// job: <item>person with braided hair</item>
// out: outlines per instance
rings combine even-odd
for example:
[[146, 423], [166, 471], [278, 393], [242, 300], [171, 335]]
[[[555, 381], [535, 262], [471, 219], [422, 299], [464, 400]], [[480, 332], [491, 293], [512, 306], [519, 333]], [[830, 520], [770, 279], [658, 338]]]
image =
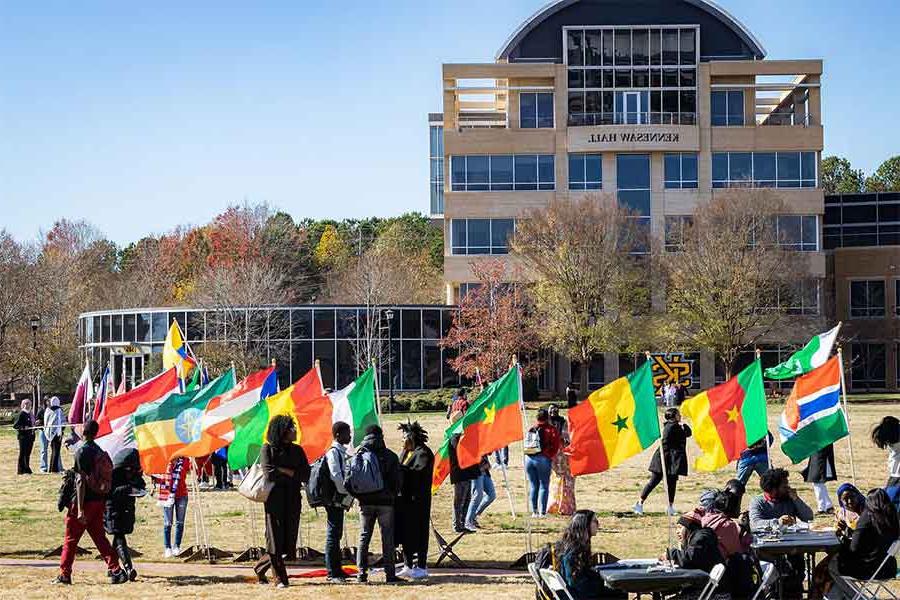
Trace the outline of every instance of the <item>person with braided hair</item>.
[[427, 446], [428, 434], [417, 421], [399, 425], [404, 441], [404, 445], [400, 458], [402, 477], [401, 491], [396, 503], [397, 527], [397, 541], [402, 546], [405, 566], [397, 575], [413, 579], [424, 579], [428, 577], [427, 565], [431, 512], [431, 493], [432, 475], [434, 468], [434, 455], [431, 449]]

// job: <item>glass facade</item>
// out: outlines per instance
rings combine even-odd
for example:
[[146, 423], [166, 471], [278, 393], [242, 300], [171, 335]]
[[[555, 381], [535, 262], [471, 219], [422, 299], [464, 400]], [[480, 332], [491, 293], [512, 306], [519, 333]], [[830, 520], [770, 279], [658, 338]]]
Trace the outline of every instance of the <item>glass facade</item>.
[[633, 213], [639, 241], [637, 252], [649, 251], [651, 204], [650, 154], [617, 154], [616, 158], [617, 168], [617, 197], [619, 205], [629, 209]]
[[872, 193], [829, 195], [825, 197], [825, 213], [823, 231], [823, 241], [825, 250], [844, 247], [900, 245], [900, 192]]
[[552, 92], [530, 93], [523, 92], [519, 94], [520, 110], [520, 127], [525, 129], [536, 128], [553, 128], [554, 124], [554, 105]]
[[885, 280], [856, 280], [850, 282], [850, 318], [883, 318], [885, 314]]
[[742, 126], [745, 124], [744, 111], [744, 95], [742, 90], [717, 90], [711, 92], [711, 126]]
[[712, 188], [745, 187], [772, 188], [817, 188], [817, 157], [815, 152], [724, 152], [712, 154]]
[[569, 168], [568, 179], [568, 184], [569, 190], [597, 190], [602, 189], [602, 155], [598, 154], [568, 154], [568, 161]]
[[441, 215], [444, 211], [444, 162], [443, 139], [443, 126], [433, 123], [429, 125], [430, 143], [430, 214], [435, 215]]
[[698, 30], [694, 27], [653, 28], [637, 26], [598, 28], [565, 27], [569, 126], [589, 126], [611, 124], [695, 124], [697, 107]]
[[698, 187], [697, 153], [666, 153], [664, 156], [664, 184], [666, 189], [694, 189]]
[[515, 225], [514, 219], [452, 219], [451, 224], [451, 251], [453, 255], [472, 255], [509, 254], [509, 238], [514, 233]]
[[881, 389], [886, 387], [886, 346], [882, 343], [851, 343], [850, 389], [858, 391], [870, 389]]
[[525, 191], [546, 190], [551, 191], [555, 189], [555, 155], [515, 154], [517, 155], [483, 155], [451, 156], [451, 186], [453, 191]]

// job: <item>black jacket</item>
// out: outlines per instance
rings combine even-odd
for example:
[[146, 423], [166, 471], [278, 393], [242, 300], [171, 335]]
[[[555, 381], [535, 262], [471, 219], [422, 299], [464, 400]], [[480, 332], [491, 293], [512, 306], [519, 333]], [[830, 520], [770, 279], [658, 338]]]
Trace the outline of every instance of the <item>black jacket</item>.
[[113, 460], [112, 483], [110, 493], [106, 500], [104, 519], [104, 527], [107, 533], [127, 535], [133, 532], [135, 521], [135, 496], [132, 495], [134, 491], [144, 490], [146, 486], [142, 473], [138, 451], [134, 449], [127, 449], [119, 452]]
[[35, 420], [31, 413], [21, 410], [18, 414], [13, 424], [13, 428], [17, 430], [17, 439], [22, 440], [35, 440], [35, 430], [30, 428], [35, 427]]
[[482, 472], [479, 463], [464, 469], [460, 468], [457, 455], [457, 447], [461, 438], [461, 434], [455, 434], [451, 439], [449, 447], [450, 475], [451, 483], [455, 484], [474, 480], [481, 476]]
[[378, 459], [384, 486], [381, 491], [357, 496], [360, 506], [393, 506], [403, 486], [399, 457], [385, 446], [383, 435], [368, 434], [364, 438], [358, 451], [372, 451]]
[[833, 445], [829, 445], [810, 456], [807, 465], [802, 472], [803, 477], [805, 482], [812, 483], [823, 483], [837, 480]]
[[[684, 476], [688, 475], [688, 462], [686, 450], [686, 440], [693, 435], [691, 429], [687, 424], [666, 422], [662, 432], [662, 446], [666, 454], [666, 474]], [[653, 473], [662, 474], [659, 450], [657, 449], [652, 458], [649, 471]]]
[[894, 557], [889, 558], [884, 568], [877, 575], [875, 571], [884, 559], [891, 544], [900, 536], [900, 532], [896, 528], [892, 531], [880, 532], [876, 529], [868, 511], [863, 511], [849, 541], [844, 543], [839, 554], [839, 572], [844, 575], [862, 579], [869, 579], [874, 575], [879, 579], [890, 579], [897, 573], [897, 563]]
[[400, 495], [402, 501], [407, 503], [422, 502], [431, 503], [431, 488], [434, 466], [434, 454], [427, 446], [423, 445], [416, 448], [411, 452], [404, 453], [400, 461], [402, 473], [402, 483]]

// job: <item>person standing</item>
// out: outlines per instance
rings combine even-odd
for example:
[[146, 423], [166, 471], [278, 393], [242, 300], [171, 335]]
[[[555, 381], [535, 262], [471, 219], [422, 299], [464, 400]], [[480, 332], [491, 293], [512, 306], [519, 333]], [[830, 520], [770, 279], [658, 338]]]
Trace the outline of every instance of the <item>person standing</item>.
[[50, 473], [62, 472], [61, 450], [63, 438], [63, 427], [65, 420], [60, 404], [60, 400], [57, 396], [53, 396], [44, 414], [44, 432], [47, 439], [50, 452], [48, 464]]
[[834, 514], [834, 507], [825, 483], [837, 480], [833, 447], [831, 443], [810, 456], [807, 464], [802, 473], [805, 482], [812, 484], [819, 514]]
[[104, 520], [104, 526], [107, 533], [113, 536], [112, 545], [117, 553], [122, 567], [126, 572], [130, 581], [134, 581], [138, 575], [134, 568], [126, 536], [133, 533], [135, 522], [135, 498], [145, 494], [146, 485], [144, 481], [138, 450], [132, 448], [122, 450], [116, 454], [113, 464], [111, 489], [106, 501]]
[[385, 446], [383, 432], [379, 426], [373, 425], [367, 428], [365, 436], [358, 450], [354, 461], [367, 459], [358, 455], [362, 453], [371, 453], [377, 461], [382, 481], [382, 489], [367, 493], [355, 494], [360, 506], [361, 525], [357, 556], [358, 578], [359, 583], [367, 583], [368, 578], [369, 547], [376, 522], [380, 530], [382, 542], [382, 552], [386, 582], [391, 583], [402, 581], [396, 576], [394, 559], [395, 555], [395, 504], [402, 486], [402, 475], [398, 456]]
[[453, 416], [457, 414], [464, 416], [469, 407], [469, 403], [466, 394], [466, 388], [459, 388], [452, 400], [447, 412], [447, 418], [451, 420], [451, 423], [455, 421]]
[[268, 424], [267, 441], [260, 451], [259, 464], [267, 479], [273, 486], [264, 505], [265, 509], [266, 554], [261, 557], [254, 569], [260, 583], [268, 583], [266, 573], [271, 569], [278, 580], [277, 587], [284, 588], [290, 584], [283, 556], [291, 555], [291, 545], [295, 546], [301, 511], [301, 486], [309, 480], [310, 466], [305, 453], [297, 443], [297, 428], [291, 416], [278, 414]]
[[[157, 504], [162, 507], [163, 517], [163, 527], [164, 559], [180, 555], [188, 500], [187, 476], [191, 469], [189, 458], [180, 457], [171, 461], [168, 465], [166, 474], [159, 476], [151, 476], [151, 480], [158, 489]], [[172, 543], [172, 532], [174, 524], [174, 547]]]
[[352, 498], [348, 493], [344, 484], [344, 478], [346, 474], [347, 456], [346, 447], [352, 440], [352, 434], [350, 426], [346, 422], [338, 421], [333, 424], [332, 429], [333, 441], [332, 445], [325, 454], [325, 459], [333, 487], [334, 495], [325, 505], [326, 517], [325, 563], [328, 582], [343, 583], [347, 578], [342, 568], [341, 547], [341, 539], [343, 535], [345, 514], [352, 504]]
[[400, 425], [404, 440], [404, 446], [400, 458], [402, 477], [402, 484], [400, 494], [397, 500], [397, 541], [403, 546], [404, 566], [398, 576], [414, 579], [424, 579], [428, 577], [427, 564], [430, 530], [431, 508], [431, 488], [434, 465], [434, 454], [427, 445], [429, 435], [418, 422]]
[[128, 582], [128, 574], [120, 568], [117, 556], [104, 533], [104, 523], [105, 501], [111, 485], [112, 462], [107, 454], [93, 441], [100, 427], [96, 421], [88, 420], [83, 427], [84, 442], [76, 449], [74, 465], [75, 479], [75, 498], [68, 507], [65, 522], [65, 536], [60, 561], [60, 573], [51, 583], [67, 585], [72, 583], [71, 575], [79, 541], [86, 531], [90, 536], [107, 565], [111, 584], [118, 584]]
[[542, 408], [537, 411], [536, 422], [528, 431], [524, 442], [526, 475], [529, 481], [529, 499], [533, 517], [542, 517], [546, 515], [549, 497], [549, 484], [552, 462], [560, 450], [561, 444], [558, 430], [550, 424], [548, 411]]
[[[575, 485], [575, 479], [571, 473], [568, 456], [561, 450], [554, 459], [551, 466], [553, 475], [550, 493], [548, 513], [569, 516], [576, 512]], [[551, 404], [548, 410], [550, 417], [550, 423], [556, 428], [559, 433], [562, 448], [569, 445], [570, 439], [567, 419], [559, 415], [559, 407], [555, 404]]]
[[43, 474], [49, 472], [49, 444], [44, 431], [44, 413], [38, 410], [37, 404], [34, 406], [35, 426], [37, 429], [37, 438], [40, 443], [39, 455], [40, 461], [40, 470]]
[[[480, 464], [476, 464], [464, 469], [460, 467], [457, 454], [457, 447], [461, 438], [461, 434], [457, 433], [450, 438], [449, 451], [450, 473], [450, 480], [454, 487], [453, 510], [453, 530], [457, 533], [475, 533], [474, 529], [467, 528], [465, 523], [471, 498], [471, 482], [481, 476]], [[451, 420], [451, 425], [462, 418], [462, 413], [453, 413]]]
[[685, 380], [687, 381], [681, 382], [677, 382], [674, 384], [675, 388], [675, 406], [679, 408], [687, 398], [689, 389], [689, 381]]
[[465, 528], [469, 530], [479, 530], [481, 527], [477, 519], [488, 507], [496, 498], [496, 490], [490, 472], [490, 463], [488, 456], [484, 455], [479, 464], [480, 473], [478, 477], [471, 481], [470, 496], [471, 495], [466, 515]]
[[742, 451], [737, 462], [736, 473], [736, 478], [746, 486], [752, 474], [755, 472], [761, 477], [770, 467], [768, 448], [774, 442], [774, 437], [768, 430], [766, 436], [749, 446], [746, 450]]
[[879, 449], [888, 451], [888, 458], [887, 462], [888, 474], [885, 488], [889, 496], [896, 505], [900, 506], [900, 420], [893, 416], [885, 416], [882, 420], [872, 431], [872, 441]]
[[13, 426], [17, 433], [17, 437], [19, 452], [18, 456], [17, 471], [17, 475], [32, 474], [30, 466], [30, 459], [35, 439], [34, 423], [35, 423], [34, 417], [31, 411], [31, 402], [28, 398], [21, 402], [21, 409], [14, 422]]
[[[668, 501], [667, 514], [674, 516], [677, 512], [674, 506], [678, 477], [688, 475], [686, 444], [687, 439], [692, 435], [691, 429], [688, 425], [681, 423], [681, 414], [677, 408], [668, 408], [664, 415], [665, 421], [661, 441], [661, 447], [665, 456], [665, 473], [668, 491]], [[656, 449], [649, 467], [651, 476], [644, 488], [638, 501], [633, 508], [635, 514], [643, 514], [643, 503], [650, 494], [663, 479], [663, 471], [662, 467], [660, 449]]]
[[568, 408], [574, 408], [578, 403], [578, 391], [574, 383], [570, 382], [567, 386], [565, 391], [566, 395], [567, 404]]

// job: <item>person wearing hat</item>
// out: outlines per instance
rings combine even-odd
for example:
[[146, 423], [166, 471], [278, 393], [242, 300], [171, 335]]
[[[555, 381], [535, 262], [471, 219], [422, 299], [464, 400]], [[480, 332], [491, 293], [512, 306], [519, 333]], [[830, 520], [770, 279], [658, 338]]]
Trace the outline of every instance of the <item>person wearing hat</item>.
[[55, 473], [62, 472], [61, 448], [63, 439], [63, 426], [65, 422], [65, 417], [60, 406], [60, 400], [56, 395], [50, 398], [49, 405], [45, 411], [43, 428], [44, 434], [48, 442], [50, 453], [48, 464], [48, 472]]
[[30, 466], [30, 457], [35, 440], [34, 423], [34, 417], [31, 411], [31, 399], [26, 399], [21, 402], [21, 409], [14, 422], [13, 426], [17, 433], [17, 439], [19, 447], [17, 470], [17, 475], [32, 474]]

